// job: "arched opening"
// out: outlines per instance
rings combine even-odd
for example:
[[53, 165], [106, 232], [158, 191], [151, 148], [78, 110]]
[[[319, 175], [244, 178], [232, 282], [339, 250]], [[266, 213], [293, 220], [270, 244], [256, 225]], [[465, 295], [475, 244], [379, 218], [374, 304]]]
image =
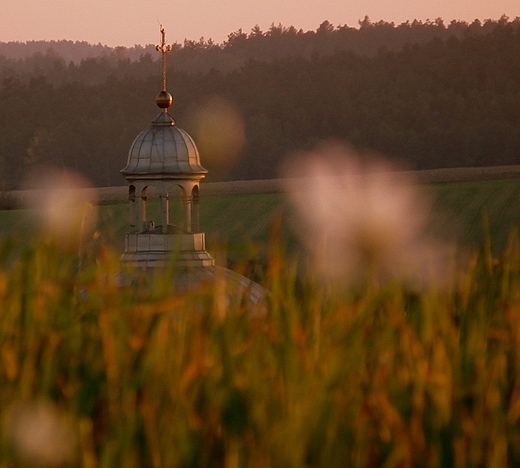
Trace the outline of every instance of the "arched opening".
[[167, 217], [165, 211], [165, 206], [167, 207], [168, 203], [167, 196], [164, 198], [159, 188], [154, 185], [147, 185], [141, 190], [142, 210], [142, 232], [155, 232], [159, 226], [167, 226]]
[[169, 211], [171, 219], [175, 220], [175, 224], [173, 226], [176, 230], [188, 233], [192, 233], [192, 194], [190, 185], [187, 187], [183, 184], [178, 183], [172, 187], [169, 193], [172, 197], [175, 203], [170, 203]]
[[168, 208], [168, 212], [169, 226], [168, 232], [176, 232], [183, 231], [185, 226], [183, 221], [184, 213], [183, 203], [185, 196], [185, 189], [180, 185], [176, 184], [169, 188], [168, 195], [169, 199]]

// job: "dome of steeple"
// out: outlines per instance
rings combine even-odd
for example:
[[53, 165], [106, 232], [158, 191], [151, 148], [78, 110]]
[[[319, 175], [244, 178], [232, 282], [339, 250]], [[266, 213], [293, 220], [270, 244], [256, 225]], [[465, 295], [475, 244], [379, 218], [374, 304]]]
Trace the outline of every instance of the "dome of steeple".
[[198, 150], [191, 136], [185, 131], [177, 126], [171, 116], [166, 112], [161, 112], [153, 121], [152, 126], [139, 134], [131, 146], [128, 156], [127, 165], [121, 172], [124, 176], [143, 175], [153, 176], [157, 175], [182, 176], [180, 175], [194, 176], [198, 175], [203, 176], [208, 172], [201, 164]]
[[[172, 259], [176, 261], [175, 280], [176, 291], [187, 291], [195, 285], [224, 279], [228, 289], [227, 296], [229, 300], [249, 301], [252, 310], [264, 311], [266, 304], [266, 293], [264, 289], [252, 281], [230, 270], [215, 265], [214, 259], [206, 250], [204, 233], [199, 230], [199, 186], [207, 171], [201, 164], [198, 150], [193, 140], [187, 132], [178, 127], [167, 111], [174, 99], [166, 89], [166, 53], [172, 48], [165, 43], [165, 32], [161, 25], [161, 43], [156, 49], [162, 53], [163, 89], [156, 97], [156, 103], [162, 111], [152, 122], [152, 126], [140, 133], [131, 145], [126, 167], [120, 171], [129, 184], [128, 196], [132, 231], [125, 235], [125, 250], [122, 260], [136, 267], [149, 269], [170, 267]], [[179, 217], [180, 223], [173, 224], [170, 220], [170, 200], [180, 202], [183, 208]], [[148, 218], [147, 201], [149, 197], [158, 198], [160, 213], [155, 212], [155, 220]]]

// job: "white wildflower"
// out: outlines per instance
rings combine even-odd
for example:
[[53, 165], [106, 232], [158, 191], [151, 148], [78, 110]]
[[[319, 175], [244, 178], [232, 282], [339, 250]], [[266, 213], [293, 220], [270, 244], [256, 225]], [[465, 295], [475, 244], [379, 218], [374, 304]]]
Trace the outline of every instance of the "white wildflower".
[[96, 191], [85, 178], [78, 174], [67, 170], [61, 171], [44, 169], [30, 174], [26, 182], [26, 188], [29, 189], [28, 207], [34, 208], [45, 233], [58, 240], [67, 243], [75, 243], [93, 230], [97, 220], [97, 204], [98, 200]]
[[75, 438], [68, 419], [65, 415], [54, 406], [49, 403], [32, 403], [19, 405], [12, 408], [6, 419], [4, 428], [13, 447], [21, 459], [38, 466], [60, 466], [71, 460], [75, 449]]
[[286, 169], [287, 190], [299, 216], [298, 231], [312, 254], [315, 267], [323, 276], [355, 282], [374, 272], [379, 280], [399, 279], [421, 283], [438, 271], [438, 249], [425, 238], [424, 229], [430, 207], [429, 200], [406, 173], [397, 171], [386, 162], [376, 159], [363, 161], [351, 150], [345, 146], [325, 145], [312, 152], [298, 155]]

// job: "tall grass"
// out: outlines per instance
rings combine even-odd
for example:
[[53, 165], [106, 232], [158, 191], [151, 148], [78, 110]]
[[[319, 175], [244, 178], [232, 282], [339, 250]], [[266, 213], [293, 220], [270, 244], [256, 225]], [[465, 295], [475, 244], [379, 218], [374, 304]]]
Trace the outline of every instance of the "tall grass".
[[[267, 313], [253, 313], [246, 302], [226, 301], [226, 293], [219, 285], [203, 284], [186, 293], [175, 294], [168, 271], [142, 277], [136, 272], [122, 272], [117, 254], [105, 245], [91, 246], [79, 255], [41, 239], [25, 247], [8, 240], [0, 248], [0, 411], [1, 423], [0, 468], [24, 466], [139, 467], [466, 467], [517, 466], [520, 462], [520, 243], [514, 234], [501, 257], [493, 258], [488, 247], [475, 254], [468, 267], [461, 268], [448, 289], [410, 290], [397, 283], [383, 285], [371, 280], [350, 290], [332, 289], [305, 276], [273, 238], [263, 284], [269, 291]], [[62, 450], [68, 456], [49, 458], [44, 451], [24, 455], [24, 420], [19, 422], [21, 407], [27, 415], [44, 403], [57, 416], [55, 435], [68, 431], [67, 448], [47, 434], [45, 449]], [[41, 413], [35, 414], [36, 433], [47, 426], [38, 427]]]

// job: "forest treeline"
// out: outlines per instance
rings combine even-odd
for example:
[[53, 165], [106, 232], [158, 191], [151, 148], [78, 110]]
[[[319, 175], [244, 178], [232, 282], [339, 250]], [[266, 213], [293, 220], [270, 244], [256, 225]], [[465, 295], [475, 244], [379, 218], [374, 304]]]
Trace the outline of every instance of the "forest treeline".
[[[207, 72], [213, 69], [223, 72], [238, 68], [248, 60], [269, 61], [286, 57], [299, 56], [310, 58], [315, 54], [324, 55], [347, 50], [359, 55], [373, 56], [381, 50], [398, 51], [408, 44], [421, 44], [436, 38], [443, 40], [453, 37], [460, 39], [464, 37], [489, 34], [496, 28], [510, 23], [516, 26], [520, 23], [520, 17], [510, 21], [505, 15], [498, 20], [474, 21], [470, 23], [454, 20], [446, 24], [440, 17], [434, 21], [408, 21], [398, 25], [383, 21], [371, 22], [367, 15], [356, 28], [345, 25], [334, 26], [326, 20], [315, 30], [308, 31], [274, 24], [265, 32], [257, 25], [248, 33], [241, 30], [230, 33], [224, 43], [217, 43], [210, 39], [185, 40], [183, 44], [174, 43], [169, 56], [177, 71], [196, 72]], [[151, 71], [147, 67], [151, 61], [158, 60], [154, 44], [112, 47], [80, 41], [40, 41], [0, 43], [0, 77], [15, 76], [23, 80], [39, 76], [43, 73], [50, 80], [56, 83], [77, 80], [90, 83], [104, 81], [108, 75], [124, 77], [130, 74], [135, 77], [142, 77]]]
[[[234, 31], [222, 45], [204, 40], [176, 44], [169, 56], [169, 88], [176, 100], [170, 112], [179, 124], [196, 138], [205, 138], [195, 117], [218, 99], [242, 116], [246, 140], [236, 160], [202, 153], [203, 163], [210, 171], [210, 179], [275, 178], [282, 159], [296, 150], [309, 148], [327, 138], [345, 139], [361, 151], [376, 151], [405, 162], [413, 169], [518, 164], [520, 153], [520, 18], [481, 22], [409, 22], [396, 26], [392, 23], [361, 21], [357, 29], [323, 22], [316, 31], [303, 32], [291, 27], [273, 26], [265, 32], [256, 27], [249, 33]], [[151, 46], [113, 49], [66, 41], [51, 43], [27, 43], [25, 47], [42, 47], [23, 56], [21, 43], [0, 44], [0, 180], [5, 188], [16, 188], [29, 169], [43, 164], [74, 168], [100, 186], [120, 185], [123, 181], [118, 171], [124, 166], [129, 146], [138, 133], [149, 125], [157, 110], [153, 100], [160, 87], [159, 56]], [[85, 58], [72, 61], [74, 46]], [[16, 46], [18, 57], [8, 56], [5, 51]], [[234, 132], [225, 121], [220, 133]]]

